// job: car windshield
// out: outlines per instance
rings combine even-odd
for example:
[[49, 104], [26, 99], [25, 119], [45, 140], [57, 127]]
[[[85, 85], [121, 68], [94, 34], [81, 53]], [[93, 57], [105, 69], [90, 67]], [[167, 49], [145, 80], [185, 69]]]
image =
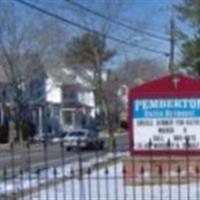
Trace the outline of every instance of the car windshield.
[[81, 137], [86, 135], [86, 133], [82, 131], [76, 131], [69, 133], [69, 136], [75, 137], [73, 136], [77, 137]]

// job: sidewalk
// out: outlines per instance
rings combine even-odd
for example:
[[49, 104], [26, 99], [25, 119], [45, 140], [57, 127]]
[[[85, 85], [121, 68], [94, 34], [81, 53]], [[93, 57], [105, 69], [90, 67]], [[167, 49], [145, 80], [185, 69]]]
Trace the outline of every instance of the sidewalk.
[[[123, 136], [127, 136], [128, 132], [127, 134], [127, 131], [119, 131], [117, 132], [116, 132], [112, 135], [116, 138], [117, 137]], [[104, 138], [109, 138], [109, 136], [110, 136], [108, 132], [100, 132], [100, 135]]]
[[[36, 151], [40, 151], [44, 148], [43, 147], [42, 143], [34, 143], [32, 144], [31, 145], [31, 151], [38, 152]], [[9, 144], [0, 144], [0, 154], [3, 153], [10, 152], [11, 149]], [[19, 143], [16, 143], [13, 148], [14, 148], [15, 153], [17, 152], [15, 151], [20, 151], [21, 147]]]

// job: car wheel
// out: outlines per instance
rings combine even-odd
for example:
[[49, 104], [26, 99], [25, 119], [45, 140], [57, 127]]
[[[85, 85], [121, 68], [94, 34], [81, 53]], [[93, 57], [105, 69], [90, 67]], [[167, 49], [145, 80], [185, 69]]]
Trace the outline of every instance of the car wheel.
[[66, 147], [66, 151], [69, 151], [67, 152], [71, 151], [71, 147]]
[[104, 143], [100, 143], [99, 146], [99, 150], [103, 150], [104, 148]]
[[88, 151], [89, 150], [93, 150], [94, 149], [94, 145], [92, 143], [88, 143], [87, 146]]

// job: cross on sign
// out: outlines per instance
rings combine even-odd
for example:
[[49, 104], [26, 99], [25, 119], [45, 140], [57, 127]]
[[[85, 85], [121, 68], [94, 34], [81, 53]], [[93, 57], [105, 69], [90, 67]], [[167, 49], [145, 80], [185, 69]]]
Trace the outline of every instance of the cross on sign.
[[177, 77], [174, 77], [172, 80], [175, 88], [177, 88], [180, 81], [181, 80]]

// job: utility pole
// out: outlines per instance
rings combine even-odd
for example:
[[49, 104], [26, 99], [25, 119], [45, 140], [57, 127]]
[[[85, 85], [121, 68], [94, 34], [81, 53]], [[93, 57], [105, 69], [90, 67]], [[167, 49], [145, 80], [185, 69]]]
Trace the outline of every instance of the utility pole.
[[175, 46], [175, 24], [173, 16], [170, 20], [170, 46], [169, 61], [169, 66], [168, 66], [170, 74], [172, 74], [173, 76], [174, 72], [174, 62]]

